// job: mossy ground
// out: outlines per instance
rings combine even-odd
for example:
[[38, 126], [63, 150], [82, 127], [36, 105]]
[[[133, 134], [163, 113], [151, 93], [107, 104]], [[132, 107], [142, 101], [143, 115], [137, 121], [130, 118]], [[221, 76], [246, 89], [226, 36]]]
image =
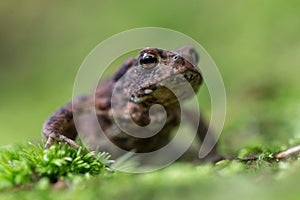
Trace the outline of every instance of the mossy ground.
[[239, 158], [257, 157], [257, 160], [223, 160], [214, 164], [210, 163], [198, 165], [185, 162], [177, 162], [168, 167], [151, 173], [139, 174], [131, 174], [115, 171], [107, 166], [112, 162], [107, 154], [96, 154], [81, 149], [77, 151], [66, 145], [55, 145], [45, 151], [41, 145], [30, 144], [22, 146], [18, 145], [1, 149], [0, 170], [0, 179], [1, 199], [85, 199], [97, 198], [106, 199], [116, 198], [129, 199], [180, 199], [184, 198], [193, 199], [205, 198], [210, 199], [242, 199], [252, 199], [254, 194], [256, 199], [281, 199], [286, 195], [297, 197], [297, 178], [299, 174], [300, 162], [296, 155], [283, 160], [279, 160], [272, 157], [276, 152], [260, 147], [243, 148], [240, 152]]

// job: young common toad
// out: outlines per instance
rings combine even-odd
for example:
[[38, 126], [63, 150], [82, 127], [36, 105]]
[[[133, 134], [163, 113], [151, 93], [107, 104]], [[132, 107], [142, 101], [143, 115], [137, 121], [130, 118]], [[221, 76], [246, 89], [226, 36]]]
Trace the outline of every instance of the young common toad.
[[[134, 150], [137, 152], [150, 152], [159, 149], [165, 145], [170, 141], [172, 130], [178, 126], [181, 120], [181, 113], [179, 99], [185, 99], [193, 95], [185, 90], [181, 83], [185, 81], [189, 83], [195, 93], [202, 82], [202, 77], [196, 65], [199, 58], [198, 54], [192, 46], [185, 46], [173, 51], [168, 51], [155, 48], [145, 48], [139, 52], [138, 58], [130, 58], [122, 64], [110, 78], [98, 85], [94, 96], [82, 96], [77, 98], [61, 107], [48, 118], [44, 124], [42, 130], [43, 134], [46, 138], [45, 148], [49, 148], [55, 141], [61, 141], [67, 143], [76, 149], [80, 146], [73, 141], [77, 135], [77, 131], [81, 133], [83, 130], [76, 130], [75, 125], [74, 113], [77, 112], [78, 116], [94, 109], [97, 114], [97, 120], [100, 125], [102, 131], [112, 143], [125, 150]], [[203, 141], [206, 136], [214, 147], [205, 159], [211, 161], [215, 161], [221, 158], [217, 152], [214, 137], [208, 130], [207, 126], [201, 118], [198, 122], [193, 121], [195, 114], [191, 111], [184, 110], [183, 115], [188, 121], [196, 123], [197, 133], [198, 140]], [[163, 106], [166, 117], [164, 124], [158, 132], [150, 137], [146, 135], [156, 129], [155, 124], [160, 124], [162, 112], [158, 108], [157, 112], [150, 109], [154, 104], [159, 104]], [[135, 133], [136, 135], [131, 135], [127, 134], [117, 125], [116, 121], [125, 126], [126, 130], [135, 130], [135, 126], [145, 127], [144, 131]], [[146, 127], [150, 123], [155, 126]], [[139, 134], [142, 137], [134, 137]], [[149, 110], [151, 114], [149, 117]]]

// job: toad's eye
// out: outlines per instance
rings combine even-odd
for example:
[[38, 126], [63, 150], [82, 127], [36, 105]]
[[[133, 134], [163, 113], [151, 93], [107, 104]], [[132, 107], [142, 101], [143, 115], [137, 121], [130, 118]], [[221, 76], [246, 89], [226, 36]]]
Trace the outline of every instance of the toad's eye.
[[154, 54], [150, 53], [144, 53], [141, 57], [140, 55], [139, 61], [142, 67], [146, 69], [150, 69], [155, 67], [158, 63], [158, 56]]

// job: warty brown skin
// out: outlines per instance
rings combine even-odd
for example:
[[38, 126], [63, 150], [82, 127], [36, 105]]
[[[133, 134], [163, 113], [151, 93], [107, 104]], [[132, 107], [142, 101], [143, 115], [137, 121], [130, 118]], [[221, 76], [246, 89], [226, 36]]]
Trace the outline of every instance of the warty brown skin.
[[[180, 106], [178, 100], [172, 91], [176, 90], [176, 93], [180, 95], [180, 99], [184, 99], [189, 98], [192, 94], [185, 93], [180, 86], [181, 82], [188, 81], [196, 93], [202, 82], [202, 77], [196, 65], [199, 57], [194, 48], [190, 46], [185, 46], [174, 51], [167, 51], [155, 48], [146, 48], [140, 51], [138, 58], [130, 58], [121, 65], [110, 78], [103, 83], [99, 84], [94, 95], [77, 97], [60, 108], [49, 117], [45, 122], [43, 126], [42, 132], [46, 139], [45, 148], [49, 148], [55, 141], [59, 141], [67, 143], [76, 149], [80, 146], [73, 141], [78, 136], [74, 121], [74, 113], [79, 116], [96, 109], [98, 123], [100, 124], [101, 130], [96, 130], [103, 133], [117, 146], [125, 150], [134, 150], [137, 152], [148, 152], [156, 150], [164, 146], [170, 141], [172, 130], [178, 126], [181, 120], [181, 115]], [[116, 120], [117, 117], [127, 129], [134, 130], [130, 122], [131, 118], [138, 125], [145, 126], [151, 123], [155, 124], [160, 122], [160, 111], [155, 112], [155, 114], [150, 121], [149, 110], [154, 104], [159, 104], [163, 106], [167, 114], [166, 122], [163, 127], [158, 133], [151, 137], [143, 138], [138, 138], [127, 134], [117, 127]], [[207, 126], [201, 118], [200, 121], [193, 123], [199, 125], [197, 130], [198, 139], [202, 142], [205, 136], [209, 137], [212, 144], [215, 144], [215, 140], [212, 134], [207, 131]], [[221, 158], [217, 152], [215, 145], [212, 150], [205, 159], [211, 161], [215, 161]], [[92, 135], [93, 128], [85, 127], [84, 131], [86, 136], [90, 136], [94, 142], [100, 139]], [[183, 111], [188, 121], [192, 121], [196, 118], [192, 116], [195, 114], [190, 111]], [[112, 113], [112, 103], [114, 110], [114, 117]], [[150, 130], [145, 127], [145, 133]], [[166, 88], [166, 84], [171, 88]]]

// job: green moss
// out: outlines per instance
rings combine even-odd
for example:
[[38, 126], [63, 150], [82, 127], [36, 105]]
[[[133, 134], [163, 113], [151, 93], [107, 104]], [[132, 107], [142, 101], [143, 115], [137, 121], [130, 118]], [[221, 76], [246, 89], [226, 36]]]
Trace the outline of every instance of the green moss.
[[104, 174], [108, 169], [107, 165], [111, 162], [109, 159], [109, 155], [105, 153], [101, 153], [95, 154], [95, 152], [89, 152], [85, 149], [76, 150], [66, 145], [54, 145], [45, 151], [40, 143], [37, 145], [30, 143], [27, 145], [17, 145], [0, 148], [0, 189], [7, 188], [14, 186], [20, 186], [29, 183], [34, 183], [42, 180], [42, 182], [46, 180], [50, 182], [55, 182], [60, 179], [64, 179], [75, 180], [77, 176], [84, 176], [88, 177], [89, 175]]

